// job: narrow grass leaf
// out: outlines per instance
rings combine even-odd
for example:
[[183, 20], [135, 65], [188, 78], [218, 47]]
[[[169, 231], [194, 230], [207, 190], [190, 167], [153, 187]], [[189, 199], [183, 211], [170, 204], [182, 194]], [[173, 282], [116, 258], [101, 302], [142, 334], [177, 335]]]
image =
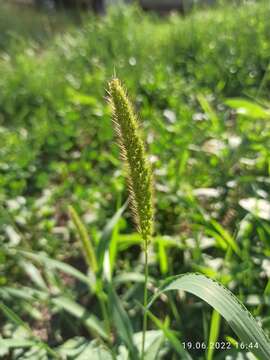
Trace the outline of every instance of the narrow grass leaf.
[[65, 343], [58, 348], [58, 350], [64, 360], [65, 359], [88, 360], [88, 359], [95, 360], [113, 360], [113, 357], [110, 351], [104, 344], [100, 344], [99, 340], [94, 340], [90, 341], [84, 338], [80, 337], [76, 337], [66, 341]]
[[1, 339], [0, 337], [0, 349], [2, 350], [3, 348], [7, 349], [20, 348], [27, 348], [38, 345], [37, 344], [37, 342], [32, 340], [22, 339]]
[[55, 260], [48, 257], [46, 255], [34, 253], [26, 251], [20, 251], [20, 253], [26, 257], [43, 264], [46, 267], [50, 269], [56, 269], [61, 271], [67, 274], [72, 276], [77, 279], [91, 287], [93, 285], [92, 284], [88, 277], [78, 270], [72, 266], [68, 264], [61, 261]]
[[258, 104], [249, 100], [240, 98], [234, 98], [230, 99], [226, 99], [225, 104], [233, 109], [235, 109], [238, 114], [249, 117], [249, 118], [258, 119], [270, 119], [270, 110], [265, 108]]
[[160, 241], [158, 241], [158, 254], [159, 260], [160, 270], [163, 275], [167, 273], [168, 271], [168, 259], [166, 251], [166, 246], [165, 248], [164, 242]]
[[179, 356], [180, 356], [182, 360], [192, 360], [192, 358], [189, 354], [183, 347], [182, 343], [179, 340], [175, 335], [171, 329], [154, 315], [150, 310], [147, 310], [148, 314], [149, 317], [158, 328], [162, 331], [163, 331], [165, 337], [167, 338], [171, 345]]
[[28, 333], [32, 334], [31, 330], [27, 323], [24, 322], [12, 309], [7, 306], [2, 302], [0, 302], [0, 309], [7, 318], [15, 324], [24, 328]]
[[260, 360], [269, 360], [270, 356], [270, 345], [269, 340], [262, 329], [240, 301], [227, 289], [220, 284], [202, 275], [193, 273], [169, 278], [153, 298], [148, 306], [149, 308], [154, 300], [162, 293], [173, 290], [183, 290], [197, 296], [206, 302], [222, 315], [242, 342], [246, 344], [255, 344], [251, 350]]
[[213, 360], [213, 358], [215, 346], [212, 345], [217, 342], [218, 338], [220, 329], [220, 323], [221, 317], [219, 313], [215, 310], [213, 310], [211, 318], [210, 332], [209, 335], [208, 345], [207, 360]]
[[128, 316], [119, 298], [112, 287], [111, 285], [109, 288], [109, 297], [111, 309], [112, 316], [116, 329], [117, 333], [129, 350], [130, 358], [135, 360], [138, 359], [138, 351], [134, 343], [133, 338], [133, 330], [132, 325]]
[[51, 298], [51, 302], [57, 306], [57, 307], [62, 309], [77, 318], [89, 329], [91, 333], [94, 333], [98, 335], [104, 339], [107, 339], [108, 337], [104, 329], [103, 330], [102, 322], [92, 314], [89, 314], [88, 310], [76, 302], [68, 298], [63, 296], [59, 296], [52, 299]]
[[197, 97], [199, 103], [205, 113], [208, 117], [211, 122], [212, 122], [212, 126], [215, 131], [218, 131], [220, 127], [220, 124], [219, 119], [216, 113], [207, 99], [203, 94], [198, 94]]
[[17, 288], [13, 287], [0, 287], [0, 296], [4, 299], [8, 298], [10, 300], [13, 298], [17, 298], [25, 300], [29, 302], [29, 301], [40, 300], [45, 300], [48, 298], [49, 294], [48, 292], [37, 290], [33, 288], [27, 287], [23, 287]]
[[23, 269], [29, 277], [34, 284], [39, 288], [45, 290], [47, 289], [47, 287], [46, 283], [43, 278], [40, 272], [35, 265], [28, 261], [21, 261], [20, 264]]
[[221, 235], [224, 240], [232, 249], [237, 255], [241, 257], [241, 251], [238, 245], [235, 240], [226, 229], [213, 219], [211, 219], [211, 223], [215, 230]]
[[119, 222], [117, 222], [114, 227], [112, 234], [110, 243], [109, 248], [109, 250], [110, 274], [113, 274], [114, 269], [116, 265], [116, 262], [118, 250], [118, 246], [119, 230]]
[[122, 206], [121, 208], [117, 210], [117, 211], [109, 221], [105, 227], [101, 235], [97, 249], [97, 259], [98, 263], [99, 271], [102, 271], [105, 253], [106, 251], [109, 247], [110, 242], [113, 232], [114, 228], [120, 219], [126, 208], [127, 207], [128, 201], [126, 201]]
[[[145, 279], [143, 274], [136, 272], [124, 272], [118, 275], [113, 278], [113, 283], [115, 286], [124, 284], [128, 284], [130, 282], [140, 283], [144, 283]], [[154, 279], [150, 279], [149, 281], [153, 280]]]
[[[64, 296], [51, 297], [49, 293], [44, 292], [35, 290], [27, 287], [21, 289], [17, 289], [5, 287], [0, 290], [0, 294], [12, 296], [13, 298], [17, 298], [25, 300], [30, 302], [35, 300], [48, 301], [52, 304], [56, 305], [60, 309], [64, 310], [68, 313], [72, 315], [81, 321], [91, 333], [97, 334], [104, 339], [107, 339], [108, 337], [102, 325], [102, 322], [81, 305], [69, 298]], [[0, 309], [5, 313], [8, 318], [19, 326], [24, 326], [29, 331], [31, 331], [27, 324], [26, 324], [10, 309], [0, 302]], [[1, 304], [5, 306], [1, 308]]]
[[[158, 330], [150, 330], [146, 332], [145, 343], [145, 351], [144, 360], [154, 360], [159, 359], [158, 355], [162, 345], [164, 342], [164, 335], [162, 331]], [[141, 332], [134, 334], [134, 340], [137, 347], [139, 349], [141, 348], [142, 334]]]
[[47, 352], [53, 356], [53, 358], [59, 359], [59, 356], [51, 347], [34, 335], [31, 329], [28, 325], [28, 324], [23, 321], [14, 311], [4, 304], [5, 303], [0, 302], [0, 309], [8, 319], [18, 326], [24, 328], [28, 333], [30, 337], [35, 338], [36, 338], [36, 344], [39, 348], [43, 348]]

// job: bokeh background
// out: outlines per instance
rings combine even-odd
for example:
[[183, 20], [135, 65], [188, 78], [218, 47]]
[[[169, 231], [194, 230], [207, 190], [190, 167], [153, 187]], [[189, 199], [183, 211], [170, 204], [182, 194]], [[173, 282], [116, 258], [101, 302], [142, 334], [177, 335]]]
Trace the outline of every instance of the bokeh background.
[[[85, 273], [87, 269], [75, 231], [66, 208], [71, 204], [75, 207], [96, 247], [107, 224], [127, 198], [123, 167], [113, 133], [106, 91], [108, 82], [115, 73], [124, 82], [140, 116], [143, 134], [153, 168], [155, 183], [155, 235], [151, 250], [150, 273], [154, 286], [164, 277], [191, 271], [198, 271], [218, 280], [231, 289], [258, 318], [269, 333], [269, 298], [261, 296], [269, 293], [270, 215], [269, 189], [270, 149], [269, 65], [270, 57], [270, 1], [202, 1], [158, 0], [124, 1], [9, 0], [0, 3], [0, 298], [35, 330], [43, 340], [56, 347], [77, 336], [86, 337], [85, 323], [68, 311], [53, 307], [46, 300], [42, 303], [13, 295], [8, 289], [24, 289], [36, 287], [51, 294], [64, 294], [99, 317], [99, 309], [94, 296], [87, 295], [86, 289], [70, 276], [42, 267], [37, 259], [26, 257], [19, 252], [26, 249], [37, 255], [42, 254], [71, 265]], [[135, 330], [139, 331], [141, 325], [139, 301], [143, 298], [141, 280], [126, 276], [131, 273], [141, 275], [143, 265], [139, 237], [135, 232], [130, 213], [126, 209], [111, 234], [116, 244], [113, 268], [117, 291], [121, 295]], [[181, 340], [191, 339], [208, 340], [211, 309], [191, 296], [182, 297], [181, 310], [176, 296], [168, 306], [162, 299], [155, 311], [160, 320], [166, 318]], [[22, 330], [17, 323], [0, 314], [0, 337], [16, 337]], [[3, 358], [24, 359], [28, 350], [3, 350]], [[234, 335], [223, 321], [219, 328], [220, 340]], [[174, 359], [174, 350], [168, 344], [161, 358]], [[193, 359], [205, 359], [203, 349], [192, 349]], [[226, 359], [227, 352], [217, 351], [214, 359]], [[239, 348], [231, 358], [242, 359]]]

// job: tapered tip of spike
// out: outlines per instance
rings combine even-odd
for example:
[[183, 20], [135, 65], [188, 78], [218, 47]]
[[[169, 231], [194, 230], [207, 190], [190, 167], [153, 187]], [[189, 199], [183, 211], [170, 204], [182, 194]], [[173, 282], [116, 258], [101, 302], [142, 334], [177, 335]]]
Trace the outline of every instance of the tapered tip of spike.
[[120, 81], [117, 77], [113, 76], [113, 78], [109, 81], [109, 85], [110, 89], [112, 87], [118, 86], [120, 85]]

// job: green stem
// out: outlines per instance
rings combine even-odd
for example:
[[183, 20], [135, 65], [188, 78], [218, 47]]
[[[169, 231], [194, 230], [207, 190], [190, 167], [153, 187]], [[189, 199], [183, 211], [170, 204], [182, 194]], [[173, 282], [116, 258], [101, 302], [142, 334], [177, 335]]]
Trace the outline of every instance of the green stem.
[[102, 313], [103, 318], [105, 323], [105, 327], [107, 334], [110, 340], [111, 333], [110, 335], [110, 323], [109, 318], [105, 301], [104, 296], [103, 294], [99, 294], [99, 300]]
[[103, 290], [104, 288], [104, 284], [102, 280], [103, 279], [97, 279], [96, 291], [96, 295], [98, 300], [105, 326], [105, 330], [108, 336], [108, 341], [111, 348], [111, 354], [114, 360], [118, 359], [117, 358], [115, 351], [113, 347], [113, 340], [111, 336], [111, 329], [110, 316], [109, 316], [107, 300], [106, 296]]
[[97, 282], [96, 292], [99, 302], [102, 314], [102, 315], [105, 325], [106, 332], [110, 342], [110, 320], [108, 312], [106, 303], [106, 299], [104, 295], [103, 288], [104, 288], [102, 280], [98, 279]]
[[144, 288], [144, 305], [143, 324], [142, 345], [141, 356], [141, 360], [145, 359], [144, 358], [145, 348], [145, 340], [147, 328], [147, 313], [146, 309], [148, 300], [147, 286], [148, 282], [148, 250], [146, 245], [145, 251], [145, 255], [144, 272], [145, 279]]
[[46, 349], [44, 350], [48, 352], [47, 353], [51, 355], [54, 359], [58, 359], [60, 360], [61, 358], [62, 357], [45, 343], [40, 343], [40, 347], [44, 349]]

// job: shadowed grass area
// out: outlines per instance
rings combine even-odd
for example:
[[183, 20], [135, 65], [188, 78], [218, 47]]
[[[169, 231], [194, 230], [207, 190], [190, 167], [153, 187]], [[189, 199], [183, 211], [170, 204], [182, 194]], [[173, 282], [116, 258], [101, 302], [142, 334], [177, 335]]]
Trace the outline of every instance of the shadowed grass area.
[[25, 42], [33, 42], [40, 46], [47, 46], [49, 42], [56, 33], [71, 30], [75, 24], [80, 26], [83, 16], [83, 14], [78, 11], [70, 11], [66, 10], [56, 12], [54, 9], [41, 9], [39, 10], [30, 3], [29, 5], [19, 4], [21, 2], [0, 0], [0, 51], [10, 50], [11, 48], [15, 51], [24, 45]]

